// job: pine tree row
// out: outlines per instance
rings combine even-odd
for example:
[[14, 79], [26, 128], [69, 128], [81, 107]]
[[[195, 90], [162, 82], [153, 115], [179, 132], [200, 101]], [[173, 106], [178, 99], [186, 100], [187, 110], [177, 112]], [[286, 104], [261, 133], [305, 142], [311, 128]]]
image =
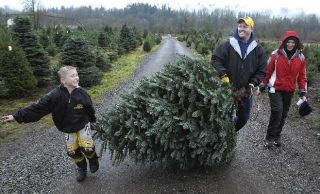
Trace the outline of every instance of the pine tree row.
[[[118, 58], [119, 56], [131, 51], [143, 43], [141, 32], [137, 32], [136, 28], [128, 26], [124, 24], [119, 32], [107, 26], [101, 32], [91, 31], [87, 31], [80, 27], [73, 30], [69, 27], [63, 28], [59, 25], [53, 28], [49, 27], [45, 29], [41, 28], [37, 30], [32, 29], [32, 24], [29, 18], [25, 17], [16, 17], [14, 20], [14, 25], [9, 28], [2, 26], [0, 34], [1, 38], [0, 68], [0, 90], [1, 88], [0, 98], [8, 97], [12, 98], [21, 97], [30, 95], [36, 87], [45, 87], [56, 83], [57, 78], [56, 73], [60, 66], [71, 65], [77, 67], [80, 78], [80, 85], [84, 87], [88, 87], [99, 84], [102, 78], [103, 72], [108, 71], [111, 67], [111, 62]], [[59, 63], [56, 65], [50, 64], [50, 60], [49, 56], [53, 57], [59, 54]]]

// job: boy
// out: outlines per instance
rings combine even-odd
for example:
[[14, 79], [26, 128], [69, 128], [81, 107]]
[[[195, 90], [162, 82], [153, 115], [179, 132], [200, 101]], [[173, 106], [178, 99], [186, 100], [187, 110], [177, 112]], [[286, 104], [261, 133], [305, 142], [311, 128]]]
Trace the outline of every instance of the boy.
[[13, 115], [8, 115], [1, 118], [6, 122], [15, 121], [21, 123], [36, 122], [46, 115], [52, 112], [52, 118], [59, 131], [65, 133], [66, 141], [67, 153], [75, 162], [78, 167], [76, 181], [83, 181], [86, 176], [87, 165], [86, 158], [88, 159], [91, 173], [93, 173], [97, 171], [99, 167], [98, 159], [93, 141], [91, 135], [91, 127], [90, 122], [96, 122], [95, 111], [91, 99], [87, 92], [78, 85], [79, 79], [76, 68], [71, 66], [63, 66], [58, 72], [61, 84], [43, 97], [38, 102], [19, 110]]

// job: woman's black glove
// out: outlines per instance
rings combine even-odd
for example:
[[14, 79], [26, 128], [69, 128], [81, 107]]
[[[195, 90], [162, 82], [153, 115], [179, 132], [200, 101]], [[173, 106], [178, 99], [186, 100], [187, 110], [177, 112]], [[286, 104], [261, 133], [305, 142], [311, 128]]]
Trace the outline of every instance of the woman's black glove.
[[266, 86], [266, 85], [262, 83], [258, 86], [259, 90], [259, 91], [263, 92], [265, 90]]
[[301, 98], [305, 96], [306, 95], [306, 91], [304, 90], [300, 90], [299, 93], [299, 95]]

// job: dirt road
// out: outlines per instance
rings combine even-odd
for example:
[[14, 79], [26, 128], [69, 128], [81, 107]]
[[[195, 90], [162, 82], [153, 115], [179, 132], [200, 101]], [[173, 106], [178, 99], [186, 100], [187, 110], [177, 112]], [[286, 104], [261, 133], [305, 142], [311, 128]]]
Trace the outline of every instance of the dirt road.
[[[24, 192], [29, 193], [33, 192], [70, 193], [128, 193], [132, 194], [149, 193], [320, 193], [320, 171], [319, 164], [320, 158], [319, 143], [314, 136], [312, 125], [313, 113], [303, 120], [296, 116], [295, 111], [291, 111], [283, 132], [285, 146], [268, 150], [264, 148], [262, 142], [264, 138], [269, 114], [269, 107], [266, 95], [262, 97], [260, 112], [254, 106], [251, 121], [239, 132], [235, 158], [228, 166], [210, 169], [196, 169], [185, 171], [172, 168], [163, 170], [156, 162], [146, 166], [137, 165], [128, 159], [118, 166], [112, 166], [109, 153], [105, 153], [101, 159], [99, 171], [94, 174], [88, 173], [87, 179], [81, 183], [75, 182], [75, 166], [65, 153], [63, 135], [54, 127], [31, 133], [12, 141], [0, 144], [0, 182], [1, 186], [0, 193]], [[125, 81], [116, 89], [101, 96], [101, 103], [96, 105], [98, 113], [107, 109], [120, 100], [119, 94], [130, 91], [141, 78], [150, 76], [161, 69], [165, 64], [179, 60], [178, 54], [193, 56], [191, 52], [175, 39], [171, 38], [164, 38], [162, 45], [144, 60], [131, 78]]]

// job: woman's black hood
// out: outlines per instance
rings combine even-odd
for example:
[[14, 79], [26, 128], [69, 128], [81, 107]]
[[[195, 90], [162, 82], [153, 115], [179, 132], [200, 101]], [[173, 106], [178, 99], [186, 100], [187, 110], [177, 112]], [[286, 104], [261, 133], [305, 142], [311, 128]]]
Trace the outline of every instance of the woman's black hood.
[[[296, 37], [292, 36], [288, 37], [286, 40], [285, 38], [284, 44], [283, 46], [285, 51], [287, 55], [287, 58], [290, 59], [291, 59], [291, 58], [297, 50], [299, 42], [299, 41]], [[295, 42], [295, 46], [290, 52], [287, 48], [287, 43], [289, 40], [293, 40]]]

